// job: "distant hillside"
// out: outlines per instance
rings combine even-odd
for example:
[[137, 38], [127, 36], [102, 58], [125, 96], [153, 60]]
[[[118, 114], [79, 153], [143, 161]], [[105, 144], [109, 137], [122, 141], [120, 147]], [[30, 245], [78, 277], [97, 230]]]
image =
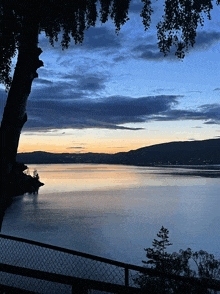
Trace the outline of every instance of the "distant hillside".
[[38, 151], [30, 153], [19, 153], [17, 156], [17, 161], [27, 164], [52, 163], [95, 163], [118, 164], [151, 166], [156, 165], [181, 165], [216, 164], [220, 164], [220, 139], [209, 139], [211, 140], [178, 142], [174, 142], [159, 144], [141, 148], [127, 152], [122, 152], [114, 154], [94, 153], [84, 153], [80, 154], [72, 153], [51, 153]]

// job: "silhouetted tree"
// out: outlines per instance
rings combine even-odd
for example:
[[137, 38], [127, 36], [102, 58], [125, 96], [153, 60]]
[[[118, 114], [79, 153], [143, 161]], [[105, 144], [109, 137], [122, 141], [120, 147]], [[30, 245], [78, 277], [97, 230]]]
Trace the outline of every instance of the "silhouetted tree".
[[[0, 214], [2, 217], [7, 204], [7, 182], [15, 164], [18, 145], [21, 131], [24, 124], [27, 120], [26, 107], [27, 100], [30, 93], [33, 80], [38, 76], [37, 69], [44, 65], [39, 58], [42, 51], [38, 46], [38, 36], [43, 31], [49, 39], [51, 45], [58, 40], [58, 35], [62, 34], [61, 45], [63, 49], [68, 48], [71, 37], [74, 39], [75, 43], [82, 43], [85, 30], [92, 26], [95, 26], [98, 16], [98, 9], [99, 5], [100, 20], [103, 24], [107, 21], [109, 17], [113, 20], [117, 33], [121, 27], [128, 19], [128, 12], [130, 0], [87, 0], [21, 0], [17, 1], [13, 0], [0, 0], [0, 82], [3, 83], [8, 91], [8, 96], [1, 124], [0, 133], [0, 185], [1, 189], [0, 198]], [[184, 51], [189, 45], [193, 46], [195, 39], [197, 25], [201, 19], [202, 11], [208, 14], [212, 8], [211, 0], [196, 1], [196, 0], [170, 0], [165, 2], [165, 12], [164, 21], [159, 23], [158, 28], [159, 46], [164, 53], [168, 52], [171, 45], [173, 44], [177, 46], [177, 56], [182, 57], [179, 53]], [[141, 14], [145, 28], [148, 29], [150, 25], [152, 9], [150, 0], [141, 0], [144, 4]], [[12, 80], [10, 76], [12, 59], [18, 52], [17, 61]], [[183, 30], [183, 40], [179, 41], [175, 34], [175, 30]]]
[[[135, 283], [139, 285], [142, 293], [161, 294], [159, 293], [168, 294], [206, 294], [217, 293], [216, 290], [207, 289], [201, 285], [196, 284], [191, 281], [191, 283], [186, 281], [175, 280], [175, 278], [167, 278], [165, 274], [171, 275], [182, 276], [190, 278], [191, 277], [196, 277], [202, 280], [207, 279], [211, 281], [220, 279], [220, 260], [215, 259], [213, 255], [202, 250], [194, 252], [189, 248], [186, 250], [179, 250], [179, 252], [168, 253], [166, 249], [173, 244], [169, 242], [169, 231], [162, 226], [157, 236], [160, 239], [154, 239], [152, 243], [152, 247], [144, 249], [146, 252], [147, 261], [142, 261], [147, 268], [151, 268], [162, 274], [159, 276], [154, 276], [146, 274], [141, 274], [138, 278], [134, 279]], [[196, 270], [191, 270], [189, 261], [195, 261]]]
[[[26, 107], [27, 100], [30, 93], [33, 80], [38, 76], [37, 69], [43, 66], [43, 62], [38, 58], [42, 51], [38, 46], [38, 36], [43, 31], [49, 39], [51, 45], [58, 40], [58, 34], [62, 34], [61, 45], [63, 49], [68, 48], [71, 36], [77, 44], [83, 42], [84, 31], [90, 27], [95, 25], [98, 15], [97, 9], [97, 0], [31, 0], [21, 0], [17, 1], [11, 0], [0, 0], [0, 82], [3, 83], [8, 91], [8, 95], [1, 124], [0, 133], [0, 163], [1, 167], [0, 184], [1, 189], [0, 198], [0, 214], [3, 218], [4, 211], [7, 206], [7, 194], [9, 179], [16, 161], [17, 150], [21, 131], [24, 124], [27, 120]], [[128, 11], [130, 0], [100, 0], [100, 19], [102, 23], [106, 22], [109, 16], [113, 19], [117, 33], [128, 18]], [[12, 80], [10, 76], [12, 59], [18, 53], [17, 62]], [[143, 14], [145, 18], [151, 14], [147, 7], [151, 4], [146, 2]]]
[[[191, 276], [192, 272], [189, 267], [188, 261], [191, 256], [191, 250], [181, 251], [178, 253], [168, 253], [166, 249], [173, 244], [169, 242], [169, 230], [162, 226], [157, 236], [160, 240], [154, 239], [152, 243], [152, 248], [143, 249], [147, 252], [146, 257], [149, 259], [146, 261], [142, 261], [146, 267], [154, 269], [159, 272], [166, 274], [182, 275], [187, 276]], [[148, 293], [157, 294], [162, 293], [166, 294], [171, 293], [182, 293], [186, 294], [191, 293], [192, 285], [184, 285], [182, 282], [169, 279], [164, 276], [151, 276], [144, 274], [135, 280], [137, 284], [139, 284], [144, 294], [145, 290]]]

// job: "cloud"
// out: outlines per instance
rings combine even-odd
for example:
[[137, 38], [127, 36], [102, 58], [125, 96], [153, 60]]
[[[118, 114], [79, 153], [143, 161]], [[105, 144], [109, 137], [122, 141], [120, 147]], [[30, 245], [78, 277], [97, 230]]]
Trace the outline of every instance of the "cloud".
[[39, 88], [38, 85], [33, 85], [31, 93], [28, 102], [33, 101], [58, 101], [56, 102], [63, 101], [74, 100], [86, 98], [90, 95], [90, 97], [95, 96], [96, 97], [100, 95], [102, 90], [106, 89], [106, 83], [109, 79], [109, 74], [104, 72], [105, 73], [89, 73], [85, 71], [84, 74], [79, 73], [75, 72], [77, 73], [60, 74], [57, 76], [60, 80], [53, 83], [48, 80], [48, 83], [43, 82]]
[[78, 146], [74, 147], [68, 147], [65, 149], [85, 149], [85, 147], [81, 147]]
[[[77, 92], [71, 83], [63, 82], [50, 84], [45, 85], [40, 89], [35, 87], [32, 91], [31, 95], [27, 105], [28, 120], [24, 127], [24, 132], [41, 131], [43, 136], [44, 134], [55, 135], [62, 135], [55, 132], [51, 133], [51, 130], [56, 130], [66, 128], [78, 129], [93, 128], [97, 128], [133, 130], [141, 130], [142, 128], [129, 127], [128, 123], [141, 123], [153, 121], [181, 121], [188, 120], [203, 121], [205, 125], [220, 124], [220, 103], [201, 105], [197, 110], [176, 109], [179, 99], [183, 96], [171, 95], [160, 95], [140, 97], [136, 98], [127, 96], [122, 96], [118, 95], [100, 98], [100, 95], [94, 99], [89, 95], [80, 91]], [[4, 90], [0, 89], [0, 113], [3, 114], [4, 107], [7, 95]], [[82, 77], [78, 75], [74, 76], [69, 76], [70, 80], [74, 78], [80, 80]], [[88, 86], [93, 90], [97, 89], [100, 87]], [[98, 84], [103, 83], [103, 81], [98, 81]], [[76, 147], [81, 146], [73, 146], [72, 149]]]
[[29, 98], [28, 103], [32, 100], [41, 101], [52, 101], [68, 99], [68, 98], [72, 100], [75, 99], [79, 99], [83, 97], [84, 97], [84, 93], [81, 91], [77, 91], [77, 86], [74, 87], [74, 84], [67, 82], [63, 82], [57, 81], [57, 82], [53, 84], [50, 86], [46, 86], [39, 88], [33, 88]]
[[87, 74], [86, 73], [82, 75], [80, 74], [68, 74], [63, 76], [62, 78], [68, 80], [74, 81], [76, 82], [75, 89], [83, 91], [94, 91], [101, 90], [105, 89], [105, 82], [107, 81], [107, 77], [103, 73], [99, 75], [97, 74], [99, 73]]
[[140, 14], [142, 10], [143, 6], [143, 3], [132, 1], [129, 7], [129, 13], [135, 13]]
[[168, 92], [172, 92], [175, 90], [171, 88], [170, 89], [168, 88], [158, 88], [152, 91], [152, 92], [156, 93], [160, 93], [163, 92], [161, 93]]
[[150, 61], [161, 61], [165, 60], [174, 61], [178, 61], [177, 57], [175, 55], [175, 50], [176, 49], [172, 48], [169, 54], [165, 57], [163, 53], [159, 51], [158, 45], [157, 45], [156, 41], [153, 43], [148, 44], [148, 42], [150, 41], [142, 39], [142, 44], [140, 44], [136, 46], [132, 49], [132, 53], [135, 53], [135, 55], [132, 55], [136, 58], [139, 58]]
[[212, 91], [220, 91], [220, 88], [216, 88]]
[[[45, 129], [40, 129], [37, 134], [39, 136], [57, 136], [62, 137], [60, 136], [69, 135], [65, 132], [62, 132], [62, 133], [55, 129], [56, 130], [52, 129], [48, 129], [47, 131], [47, 129], [43, 130]], [[36, 135], [36, 134], [31, 132], [25, 131], [24, 130], [23, 135], [29, 136]]]
[[62, 34], [60, 34], [58, 38], [58, 42], [54, 42], [54, 46], [52, 47], [49, 42], [48, 38], [42, 34], [40, 40], [39, 45], [42, 49], [44, 51], [51, 50], [59, 52], [60, 52], [63, 56], [66, 51], [71, 50], [79, 49], [84, 50], [98, 50], [102, 49], [109, 51], [117, 49], [121, 47], [121, 39], [123, 34], [121, 32], [120, 34], [120, 38], [115, 34], [114, 30], [109, 30], [106, 26], [104, 27], [91, 27], [87, 30], [86, 31], [85, 30], [83, 43], [75, 45], [75, 42], [72, 40], [68, 49], [62, 50], [61, 44]]
[[[131, 130], [136, 130], [142, 128], [131, 128], [123, 125], [128, 123], [143, 122], [151, 120], [153, 115], [158, 115], [167, 111], [170, 110], [173, 105], [177, 104], [178, 96], [167, 95], [154, 96], [150, 96], [135, 98], [123, 96], [113, 96], [93, 99], [86, 97], [86, 96], [80, 99], [73, 99], [71, 92], [65, 93], [65, 97], [63, 97], [62, 92], [59, 92], [60, 96], [56, 96], [56, 99], [48, 99], [47, 92], [43, 91], [41, 93], [42, 96], [38, 100], [39, 89], [34, 89], [32, 95], [32, 99], [29, 100], [28, 105], [28, 121], [25, 125], [25, 130], [38, 130], [66, 128], [73, 128], [77, 129], [90, 128], [124, 129]], [[57, 95], [56, 91], [52, 90], [51, 92]]]
[[114, 63], [115, 62], [119, 62], [129, 60], [131, 58], [130, 54], [126, 54], [122, 55], [124, 54], [119, 54], [118, 56], [113, 58]]
[[202, 93], [202, 91], [196, 90], [190, 90], [192, 91], [188, 91], [188, 93]]
[[198, 110], [192, 111], [189, 110], [173, 109], [167, 111], [161, 115], [155, 115], [152, 120], [159, 121], [170, 121], [191, 120], [200, 120], [204, 121], [204, 124], [220, 124], [220, 104], [207, 104], [199, 107]]
[[[136, 98], [127, 96], [122, 96], [118, 95], [101, 98], [101, 95], [97, 95], [92, 98], [91, 93], [103, 88], [105, 84], [105, 78], [98, 78], [98, 76], [91, 80], [87, 76], [75, 75], [70, 75], [65, 77], [68, 82], [61, 82], [49, 84], [43, 84], [42, 88], [34, 87], [28, 101], [27, 108], [28, 120], [24, 127], [23, 132], [40, 131], [44, 134], [57, 135], [62, 135], [57, 133], [51, 133], [51, 130], [56, 130], [66, 128], [78, 129], [93, 128], [119, 129], [130, 130], [141, 130], [142, 128], [129, 127], [128, 123], [141, 123], [153, 121], [181, 121], [188, 120], [203, 121], [204, 125], [220, 124], [220, 104], [205, 104], [194, 110], [180, 109], [175, 108], [182, 96], [172, 95], [160, 95], [140, 97]], [[4, 90], [0, 89], [0, 113], [2, 116], [7, 95]], [[87, 91], [82, 90], [81, 85], [83, 79], [92, 83], [84, 86]]]
[[[161, 53], [158, 47], [156, 38], [154, 38], [150, 40], [146, 37], [147, 38], [140, 38], [139, 40], [139, 44], [134, 47], [130, 52], [135, 53], [134, 58], [139, 58], [150, 61], [161, 61], [165, 60], [172, 61], [179, 61], [179, 60], [175, 55], [176, 50], [175, 46], [171, 47], [170, 51], [166, 57], [162, 52]], [[215, 44], [220, 41], [220, 32], [210, 31], [199, 31], [198, 33], [197, 31], [196, 41], [193, 47], [188, 48], [188, 53], [198, 51], [206, 51], [210, 49]]]
[[36, 84], [45, 85], [49, 85], [53, 84], [53, 82], [46, 79], [36, 78], [33, 80], [33, 85]]
[[218, 42], [220, 41], [220, 32], [212, 31], [202, 31], [204, 30], [197, 32], [196, 41], [196, 42], [194, 46], [190, 51], [194, 50], [199, 51], [205, 51], [209, 49]]
[[199, 111], [191, 111], [178, 109], [174, 109], [169, 111], [168, 111], [162, 115], [156, 116], [154, 116], [154, 120], [159, 121], [168, 121], [185, 120], [203, 120], [207, 119], [207, 115]]
[[105, 27], [92, 27], [87, 31], [85, 32], [84, 43], [83, 41], [82, 49], [87, 49], [91, 50], [98, 49], [113, 49], [121, 47], [121, 44], [119, 39], [117, 36], [114, 31], [109, 30]]

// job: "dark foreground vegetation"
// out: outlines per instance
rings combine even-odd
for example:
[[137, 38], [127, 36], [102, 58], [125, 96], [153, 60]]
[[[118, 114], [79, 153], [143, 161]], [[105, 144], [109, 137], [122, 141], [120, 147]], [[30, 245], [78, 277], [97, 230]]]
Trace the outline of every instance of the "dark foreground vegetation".
[[25, 164], [21, 163], [16, 163], [13, 168], [11, 172], [7, 178], [6, 184], [7, 196], [8, 194], [6, 206], [8, 207], [11, 203], [14, 196], [23, 195], [26, 193], [34, 193], [34, 194], [38, 192], [39, 187], [45, 185], [39, 180], [39, 176], [36, 170], [34, 170], [33, 175], [34, 176], [30, 176], [28, 167]]
[[[215, 281], [220, 279], [220, 260], [215, 259], [213, 255], [202, 250], [194, 252], [189, 248], [185, 250], [180, 249], [179, 253], [168, 253], [166, 249], [173, 244], [169, 242], [169, 230], [163, 227], [163, 225], [157, 236], [160, 240], [154, 239], [152, 243], [152, 248], [143, 249], [147, 252], [146, 255], [149, 261], [142, 261], [147, 268], [151, 268], [166, 275], [176, 275], [188, 278], [194, 277], [199, 278], [202, 282], [205, 280], [212, 280], [214, 285]], [[201, 286], [198, 284], [189, 283], [180, 280], [168, 278], [165, 276], [151, 276], [147, 274], [142, 274], [137, 278], [135, 279], [135, 283], [139, 285], [144, 293], [159, 294], [161, 293], [166, 294], [202, 294], [217, 293], [216, 290], [207, 289], [201, 282]]]
[[[219, 268], [220, 262], [214, 258], [214, 256], [204, 251], [192, 252], [192, 249], [182, 250], [177, 253], [167, 253], [166, 248], [171, 245], [168, 239], [168, 230], [162, 227], [158, 235], [159, 240], [153, 240], [153, 247], [146, 249], [148, 261], [143, 261], [144, 267], [125, 263], [93, 255], [59, 247], [17, 237], [0, 234], [1, 259], [0, 268], [1, 277], [0, 282], [0, 293], [10, 294], [13, 293], [65, 293], [72, 288], [72, 293], [77, 294], [81, 294], [96, 293], [151, 294], [172, 294], [170, 293], [179, 294], [203, 294], [216, 293], [220, 291]], [[13, 278], [9, 279], [8, 274], [13, 274]], [[196, 264], [193, 269], [192, 263]]]

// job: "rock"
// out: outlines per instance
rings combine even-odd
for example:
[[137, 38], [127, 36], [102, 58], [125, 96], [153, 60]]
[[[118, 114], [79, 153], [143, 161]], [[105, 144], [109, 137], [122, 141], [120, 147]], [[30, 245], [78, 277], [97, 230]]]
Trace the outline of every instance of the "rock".
[[44, 185], [43, 183], [39, 181], [39, 176], [37, 172], [38, 171], [34, 171], [34, 176], [29, 175], [24, 173], [24, 171], [28, 169], [28, 167], [22, 163], [16, 163], [13, 169], [8, 178], [7, 184], [9, 197], [12, 197], [25, 194], [25, 193], [29, 193], [34, 194], [38, 192], [39, 188], [40, 187]]

